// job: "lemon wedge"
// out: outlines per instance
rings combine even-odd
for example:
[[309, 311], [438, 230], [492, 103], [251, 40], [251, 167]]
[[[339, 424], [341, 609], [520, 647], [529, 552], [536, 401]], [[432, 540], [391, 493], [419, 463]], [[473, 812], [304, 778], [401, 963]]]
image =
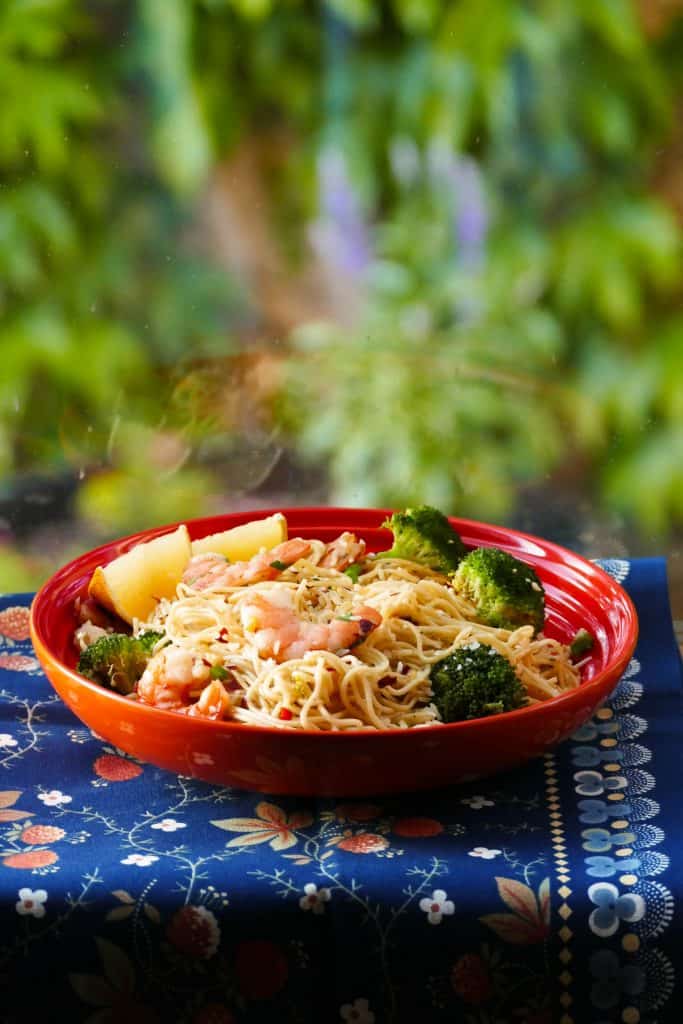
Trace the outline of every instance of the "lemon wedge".
[[286, 518], [279, 512], [263, 519], [251, 521], [221, 532], [211, 534], [193, 541], [191, 547], [193, 556], [210, 552], [223, 555], [231, 562], [248, 560], [262, 549], [270, 550], [286, 540], [289, 536]]
[[173, 532], [156, 537], [149, 541], [141, 543], [104, 566], [96, 567], [88, 587], [89, 596], [130, 624], [135, 620], [146, 620], [162, 598], [172, 598], [192, 553], [190, 537], [186, 525], [181, 525]]

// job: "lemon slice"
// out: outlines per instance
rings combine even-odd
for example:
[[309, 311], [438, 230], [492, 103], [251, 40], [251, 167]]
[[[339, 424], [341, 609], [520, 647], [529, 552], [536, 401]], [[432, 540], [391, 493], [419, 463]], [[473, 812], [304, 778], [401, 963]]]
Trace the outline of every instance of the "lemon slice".
[[156, 537], [149, 541], [141, 543], [104, 566], [96, 568], [90, 581], [88, 590], [89, 596], [127, 622], [132, 624], [134, 619], [145, 620], [153, 612], [159, 600], [173, 597], [191, 555], [191, 543], [187, 527], [181, 524], [174, 532]]
[[251, 521], [222, 532], [214, 533], [193, 541], [191, 546], [193, 555], [211, 552], [221, 554], [231, 562], [248, 560], [262, 549], [270, 550], [286, 540], [288, 536], [287, 522], [283, 514], [277, 513], [264, 519]]

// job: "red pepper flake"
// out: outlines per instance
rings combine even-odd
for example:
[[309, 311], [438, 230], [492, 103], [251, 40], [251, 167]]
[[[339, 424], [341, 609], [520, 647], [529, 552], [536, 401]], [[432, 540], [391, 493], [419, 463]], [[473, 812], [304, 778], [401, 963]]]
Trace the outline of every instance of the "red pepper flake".
[[279, 712], [279, 719], [285, 721], [292, 720], [293, 716], [292, 712], [288, 708], [282, 707]]
[[223, 627], [219, 632], [217, 640], [221, 642], [227, 642], [229, 638], [229, 634], [227, 628]]

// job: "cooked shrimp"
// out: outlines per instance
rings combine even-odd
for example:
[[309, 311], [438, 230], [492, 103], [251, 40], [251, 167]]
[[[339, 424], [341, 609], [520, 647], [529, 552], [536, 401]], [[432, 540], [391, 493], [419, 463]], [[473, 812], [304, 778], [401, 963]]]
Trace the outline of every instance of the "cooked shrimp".
[[203, 590], [233, 587], [274, 579], [298, 560], [311, 552], [310, 542], [296, 538], [284, 542], [272, 549], [260, 552], [247, 561], [228, 563], [222, 555], [211, 553], [200, 554], [191, 558], [181, 581], [196, 590]]
[[168, 645], [150, 659], [143, 674], [137, 684], [136, 690], [138, 699], [142, 703], [169, 710], [176, 710], [188, 707], [201, 692], [202, 688], [209, 678], [210, 668], [202, 659], [195, 658], [189, 650]]
[[220, 680], [214, 680], [205, 686], [196, 702], [187, 709], [187, 715], [192, 716], [198, 716], [213, 719], [222, 719], [231, 717], [232, 707], [230, 696]]
[[322, 650], [338, 651], [348, 649], [362, 642], [382, 621], [380, 613], [365, 604], [353, 609], [352, 616], [335, 618], [329, 622], [316, 623], [299, 618], [292, 608], [273, 602], [257, 592], [241, 608], [241, 618], [244, 629], [254, 634], [254, 641], [261, 655], [265, 657], [272, 657], [279, 662], [302, 657], [307, 651]]
[[328, 544], [320, 563], [322, 567], [336, 569], [342, 572], [353, 563], [360, 560], [365, 554], [366, 546], [364, 541], [351, 532], [345, 531], [337, 538]]

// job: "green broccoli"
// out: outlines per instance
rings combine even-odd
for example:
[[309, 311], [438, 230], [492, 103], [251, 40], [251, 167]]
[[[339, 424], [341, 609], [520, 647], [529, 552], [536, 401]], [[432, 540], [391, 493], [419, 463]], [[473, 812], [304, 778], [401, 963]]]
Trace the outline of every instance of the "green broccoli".
[[588, 630], [581, 628], [575, 634], [570, 644], [570, 657], [575, 660], [592, 649], [595, 643], [595, 638]]
[[525, 690], [511, 663], [491, 646], [477, 641], [473, 641], [453, 651], [448, 657], [433, 666], [430, 673], [432, 689], [432, 700], [444, 722], [452, 722], [489, 716], [522, 707], [526, 702]]
[[544, 628], [545, 593], [540, 580], [533, 568], [504, 551], [493, 547], [480, 547], [472, 550], [463, 558], [452, 577], [452, 584], [456, 592], [475, 605], [477, 620], [491, 626], [512, 630], [524, 625], [532, 625], [536, 634]]
[[466, 550], [461, 538], [443, 513], [429, 506], [422, 506], [395, 513], [382, 523], [383, 527], [391, 530], [395, 536], [392, 549], [376, 554], [376, 558], [396, 558], [410, 560], [445, 574], [456, 569]]
[[147, 631], [136, 637], [122, 633], [109, 633], [100, 637], [84, 649], [79, 658], [77, 669], [80, 673], [93, 681], [112, 688], [125, 695], [129, 694], [134, 690], [135, 684], [142, 675], [156, 643], [165, 635], [154, 631]]

